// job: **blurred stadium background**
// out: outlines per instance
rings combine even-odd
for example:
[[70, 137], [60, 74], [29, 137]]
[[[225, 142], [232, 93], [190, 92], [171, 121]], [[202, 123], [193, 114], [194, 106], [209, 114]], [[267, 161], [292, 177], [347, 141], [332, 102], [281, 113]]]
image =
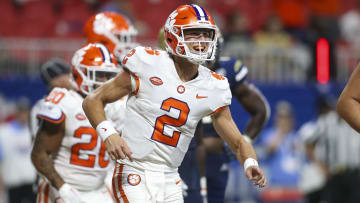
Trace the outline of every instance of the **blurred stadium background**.
[[[0, 0], [0, 122], [7, 122], [14, 118], [15, 102], [20, 98], [25, 97], [29, 99], [31, 104], [46, 94], [46, 88], [39, 76], [39, 69], [42, 63], [53, 57], [60, 57], [70, 63], [73, 52], [85, 43], [82, 30], [85, 22], [92, 14], [101, 11], [117, 11], [129, 17], [139, 32], [138, 41], [144, 45], [156, 47], [158, 31], [164, 23], [169, 13], [180, 4], [197, 3], [207, 8], [214, 17], [225, 38], [224, 55], [239, 57], [249, 69], [249, 81], [257, 85], [269, 101], [271, 109], [274, 110], [276, 103], [282, 100], [288, 101], [293, 107], [296, 120], [295, 130], [306, 122], [316, 117], [316, 103], [318, 95], [325, 94], [337, 97], [360, 58], [360, 1], [356, 0], [220, 0], [181, 1], [177, 0]], [[235, 101], [231, 111], [238, 112], [233, 116], [241, 129], [245, 126], [248, 116]], [[230, 193], [228, 202], [240, 202], [240, 197]], [[267, 125], [273, 125], [273, 115]]]

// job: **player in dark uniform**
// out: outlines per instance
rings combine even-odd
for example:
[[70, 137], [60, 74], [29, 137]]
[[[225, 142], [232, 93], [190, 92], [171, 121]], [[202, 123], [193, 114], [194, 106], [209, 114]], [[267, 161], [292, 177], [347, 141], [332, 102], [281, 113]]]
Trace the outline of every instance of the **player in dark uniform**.
[[206, 191], [201, 191], [202, 189], [200, 182], [200, 177], [205, 177], [205, 155], [206, 151], [202, 142], [202, 126], [198, 125], [195, 135], [190, 144], [187, 152], [184, 157], [183, 161], [178, 170], [181, 178], [183, 182], [186, 186], [183, 188], [184, 194], [184, 203], [188, 203], [199, 202], [199, 203], [206, 202], [204, 199], [206, 194], [203, 193]]
[[[256, 139], [262, 129], [270, 116], [269, 106], [267, 101], [256, 87], [246, 81], [248, 70], [246, 66], [239, 59], [228, 57], [218, 57], [213, 64], [209, 64], [209, 68], [222, 75], [227, 77], [233, 95], [237, 100], [251, 116], [243, 134], [249, 142]], [[227, 164], [231, 161], [236, 160], [230, 149], [217, 134], [211, 123], [211, 117], [207, 117], [202, 120], [203, 126], [203, 142], [207, 151], [206, 160], [206, 168], [207, 190], [208, 203], [220, 203], [224, 202], [225, 190], [228, 178], [228, 168]], [[219, 37], [218, 42], [218, 56], [220, 55], [223, 39]]]

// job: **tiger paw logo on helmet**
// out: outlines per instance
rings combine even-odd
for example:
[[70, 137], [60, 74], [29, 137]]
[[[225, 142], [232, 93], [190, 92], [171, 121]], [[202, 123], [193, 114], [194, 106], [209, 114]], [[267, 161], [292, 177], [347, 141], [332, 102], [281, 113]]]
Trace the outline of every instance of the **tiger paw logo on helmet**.
[[110, 52], [114, 53], [118, 60], [122, 59], [126, 53], [127, 53], [133, 48], [137, 46], [135, 38], [137, 36], [138, 32], [129, 20], [124, 16], [118, 13], [114, 12], [100, 12], [90, 17], [90, 19], [85, 23], [84, 30], [85, 35], [89, 43], [101, 43], [107, 46]]
[[[166, 21], [164, 28], [166, 49], [171, 54], [186, 58], [192, 63], [201, 64], [207, 61], [211, 61], [215, 59], [215, 54], [217, 38], [217, 34], [218, 30], [214, 22], [213, 18], [208, 11], [201, 7], [192, 3], [191, 5], [185, 5], [179, 6], [176, 10], [171, 13]], [[203, 40], [185, 40], [184, 31], [194, 30], [196, 29], [203, 29], [211, 33], [209, 39]]]

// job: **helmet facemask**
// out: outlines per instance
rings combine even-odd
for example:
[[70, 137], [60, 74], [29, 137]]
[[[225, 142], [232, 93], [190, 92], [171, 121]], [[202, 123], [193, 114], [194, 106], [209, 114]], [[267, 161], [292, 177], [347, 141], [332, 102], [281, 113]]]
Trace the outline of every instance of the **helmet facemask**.
[[91, 92], [97, 87], [101, 85], [106, 81], [115, 76], [121, 70], [118, 66], [116, 60], [114, 56], [103, 44], [98, 43], [94, 44], [90, 43], [76, 51], [72, 59], [72, 72], [73, 78], [76, 84], [77, 84], [78, 90], [87, 95]]
[[[216, 46], [217, 41], [216, 32], [216, 27], [211, 25], [207, 25], [203, 26], [199, 25], [185, 25], [181, 26], [173, 25], [172, 30], [171, 28], [167, 30], [165, 26], [165, 31], [167, 31], [177, 38], [177, 43], [175, 53], [166, 41], [167, 51], [174, 54], [187, 59], [191, 62], [197, 64], [202, 64], [208, 61], [214, 60], [215, 56]], [[202, 40], [193, 39], [191, 40], [185, 40], [185, 35], [187, 32], [191, 32], [191, 30], [203, 30], [201, 29], [207, 30], [210, 34], [208, 39]]]
[[90, 66], [82, 65], [80, 64], [79, 66], [75, 67], [80, 75], [81, 78], [82, 76], [83, 81], [80, 86], [80, 91], [87, 95], [98, 87], [103, 84], [108, 80], [116, 76], [120, 71], [114, 64], [110, 63], [107, 64], [105, 63], [100, 66]]

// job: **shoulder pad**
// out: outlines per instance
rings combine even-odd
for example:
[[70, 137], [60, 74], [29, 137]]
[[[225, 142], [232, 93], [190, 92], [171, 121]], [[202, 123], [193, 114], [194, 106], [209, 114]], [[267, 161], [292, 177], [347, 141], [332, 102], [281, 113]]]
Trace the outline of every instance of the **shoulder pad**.
[[235, 77], [235, 81], [238, 82], [242, 81], [246, 78], [248, 74], [248, 70], [246, 66], [241, 66], [241, 68], [236, 72], [234, 73], [236, 73]]
[[46, 120], [52, 123], [56, 123], [55, 124], [63, 122], [65, 118], [65, 114], [63, 113], [61, 109], [58, 105], [53, 103], [49, 101], [45, 101], [44, 99], [44, 102], [40, 103], [38, 107], [38, 111], [36, 115], [37, 118]]
[[235, 60], [234, 67], [233, 65], [234, 72], [238, 72], [244, 65], [242, 61], [240, 60]]
[[155, 63], [158, 62], [159, 58], [157, 57], [163, 56], [165, 52], [159, 50], [155, 50], [149, 47], [145, 47], [139, 46], [129, 52], [130, 53], [126, 55], [123, 60], [123, 65], [129, 70], [134, 73], [139, 72], [140, 72], [142, 68], [145, 68], [145, 64], [147, 66]]
[[226, 77], [219, 74], [215, 72], [211, 71], [210, 70], [211, 77], [211, 81], [213, 82], [211, 82], [214, 86], [216, 88], [224, 89], [229, 88], [229, 86], [228, 79]]
[[68, 93], [68, 90], [64, 88], [54, 88], [48, 95], [45, 99], [46, 102], [51, 102], [55, 104], [59, 104]]
[[211, 98], [213, 98], [209, 104], [210, 109], [214, 112], [218, 109], [220, 108], [231, 104], [231, 100], [232, 96], [231, 94], [229, 82], [228, 82], [227, 78], [212, 71], [206, 68], [200, 68], [208, 73], [205, 74], [209, 74], [209, 79], [207, 84], [209, 89], [211, 90], [210, 92]]

